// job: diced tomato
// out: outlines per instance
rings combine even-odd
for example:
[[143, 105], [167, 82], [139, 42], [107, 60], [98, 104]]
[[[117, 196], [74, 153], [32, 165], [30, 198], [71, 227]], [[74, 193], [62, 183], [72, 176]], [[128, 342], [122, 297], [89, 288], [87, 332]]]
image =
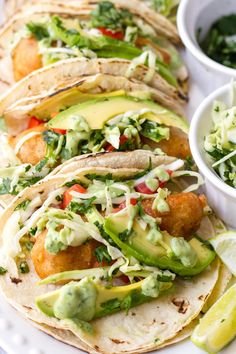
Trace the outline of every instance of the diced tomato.
[[96, 261], [95, 261], [92, 266], [92, 268], [96, 268], [109, 266], [107, 265], [109, 264], [105, 261], [100, 262]]
[[64, 193], [63, 197], [62, 208], [65, 209], [69, 204], [73, 198], [70, 193], [72, 191], [74, 191], [80, 193], [85, 193], [88, 191], [85, 188], [78, 184], [76, 184], [66, 190]]
[[163, 181], [162, 183], [160, 180], [159, 185], [158, 189], [159, 188], [164, 188], [167, 182], [168, 181]]
[[128, 139], [125, 135], [121, 135], [120, 138], [120, 146], [124, 145], [128, 140]]
[[[126, 202], [122, 202], [118, 207], [113, 209], [113, 213], [115, 213], [120, 211], [126, 207]], [[131, 198], [130, 200], [130, 204], [132, 205], [136, 205], [137, 203], [137, 199]]]
[[30, 129], [38, 126], [45, 123], [43, 122], [45, 121], [40, 120], [33, 116], [32, 116], [29, 121], [28, 125], [28, 129]]
[[126, 284], [129, 284], [130, 282], [129, 278], [127, 278], [129, 277], [123, 274], [120, 276], [119, 275], [119, 279]]
[[[114, 147], [109, 143], [107, 143], [104, 148], [106, 148], [104, 149], [108, 152], [112, 152], [117, 149], [114, 148], [116, 147]], [[128, 139], [125, 135], [121, 135], [119, 140], [120, 142], [120, 146], [124, 145]]]
[[100, 27], [98, 28], [101, 33], [105, 36], [107, 36], [118, 40], [122, 40], [124, 39], [124, 35], [123, 31], [113, 31], [109, 29], [102, 27]]
[[64, 135], [66, 134], [67, 130], [63, 129], [53, 128], [51, 129], [56, 133]]
[[143, 183], [138, 184], [135, 188], [136, 191], [140, 193], [147, 194], [153, 194], [154, 192], [148, 188], [145, 182], [141, 182]]
[[104, 149], [108, 152], [112, 152], [117, 149], [114, 148], [116, 147], [114, 147], [109, 143], [107, 143], [104, 148], [106, 148]]
[[173, 171], [168, 169], [168, 170], [165, 171], [169, 174], [170, 177], [173, 173]]

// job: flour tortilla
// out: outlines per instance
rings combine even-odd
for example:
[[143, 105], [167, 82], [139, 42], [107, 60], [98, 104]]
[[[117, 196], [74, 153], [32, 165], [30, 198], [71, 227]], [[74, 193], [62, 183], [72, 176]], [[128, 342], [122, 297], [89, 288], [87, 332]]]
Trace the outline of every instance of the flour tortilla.
[[[39, 279], [34, 270], [33, 264], [29, 259], [30, 273], [24, 275], [18, 274], [14, 262], [9, 262], [8, 273], [0, 278], [0, 287], [7, 300], [26, 317], [38, 324], [41, 329], [62, 341], [77, 347], [90, 353], [116, 354], [127, 353], [140, 353], [154, 350], [158, 347], [171, 344], [177, 334], [181, 336], [181, 332], [196, 319], [212, 291], [218, 279], [219, 263], [217, 259], [203, 272], [190, 280], [184, 280], [178, 277], [176, 281], [174, 290], [168, 295], [162, 296], [155, 300], [137, 307], [130, 310], [128, 316], [123, 312], [92, 321], [95, 331], [93, 336], [83, 333], [72, 333], [66, 325], [54, 318], [50, 318], [39, 312], [34, 303], [35, 297], [58, 287], [54, 285], [37, 286], [36, 283]], [[1, 259], [7, 256], [5, 245], [10, 239], [14, 244], [14, 234], [4, 231], [5, 226], [13, 223], [12, 216], [17, 205], [26, 199], [32, 199], [39, 194], [44, 201], [49, 192], [57, 189], [68, 179], [78, 179], [88, 173], [95, 173], [104, 174], [111, 173], [115, 176], [129, 177], [147, 167], [151, 152], [145, 160], [144, 153], [135, 152], [135, 158], [132, 160], [132, 153], [118, 153], [116, 169], [101, 167], [103, 163], [106, 164], [106, 155], [95, 158], [100, 160], [99, 167], [85, 167], [77, 169], [78, 166], [73, 165], [74, 172], [69, 171], [67, 175], [58, 171], [57, 175], [51, 176], [20, 193], [3, 214], [0, 220], [0, 237]], [[198, 234], [202, 237], [209, 238], [212, 232], [212, 224], [206, 216], [203, 220]], [[174, 160], [167, 157], [158, 158], [154, 155], [152, 161], [154, 167], [166, 162], [168, 163]], [[136, 164], [138, 156], [140, 156], [138, 170]], [[130, 168], [122, 168], [128, 164]]]

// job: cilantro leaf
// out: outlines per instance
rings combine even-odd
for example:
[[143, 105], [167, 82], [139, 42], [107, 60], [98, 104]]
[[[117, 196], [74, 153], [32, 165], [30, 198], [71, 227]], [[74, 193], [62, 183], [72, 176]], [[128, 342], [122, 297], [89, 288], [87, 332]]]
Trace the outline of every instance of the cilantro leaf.
[[29, 22], [31, 23], [26, 24], [27, 29], [32, 33], [37, 40], [40, 40], [46, 37], [49, 37], [49, 33], [45, 26], [45, 25], [37, 23]]
[[131, 26], [134, 24], [133, 20], [133, 16], [128, 10], [124, 9], [116, 9], [116, 8], [112, 2], [108, 1], [101, 1], [97, 6], [95, 10], [91, 12], [92, 22], [92, 26], [95, 27], [103, 27], [115, 30], [119, 29], [120, 30], [124, 29], [129, 26]]
[[109, 173], [105, 175], [100, 175], [93, 173], [91, 174], [86, 174], [88, 175], [84, 176], [90, 180], [96, 180], [100, 181], [105, 182], [108, 180], [113, 180], [113, 175], [110, 173]]
[[29, 267], [26, 261], [22, 261], [19, 265], [18, 267], [20, 272], [23, 274], [29, 273]]
[[119, 299], [118, 298], [114, 298], [102, 303], [101, 304], [100, 306], [104, 309], [105, 309], [107, 313], [111, 312], [120, 308], [121, 303]]
[[119, 234], [118, 236], [122, 242], [126, 242], [131, 234], [132, 232], [132, 230], [129, 230], [127, 229], [122, 232], [120, 233]]
[[83, 213], [85, 213], [91, 208], [92, 204], [96, 199], [96, 197], [92, 197], [92, 198], [84, 200], [83, 201], [82, 203], [78, 203], [74, 201], [71, 201], [67, 208], [71, 211], [75, 213], [85, 214]]
[[26, 210], [27, 208], [27, 207], [31, 201], [30, 199], [27, 199], [25, 200], [16, 206], [15, 211], [22, 209], [22, 210]]
[[1, 266], [0, 267], [0, 275], [2, 275], [6, 274], [7, 270]]
[[13, 194], [10, 192], [11, 188], [11, 180], [8, 178], [4, 178], [3, 177], [2, 182], [0, 185], [0, 195], [9, 194]]
[[103, 246], [100, 246], [95, 249], [94, 254], [96, 257], [98, 262], [101, 263], [104, 261], [105, 261], [109, 264], [111, 261], [112, 260], [107, 250], [107, 248], [104, 244]]

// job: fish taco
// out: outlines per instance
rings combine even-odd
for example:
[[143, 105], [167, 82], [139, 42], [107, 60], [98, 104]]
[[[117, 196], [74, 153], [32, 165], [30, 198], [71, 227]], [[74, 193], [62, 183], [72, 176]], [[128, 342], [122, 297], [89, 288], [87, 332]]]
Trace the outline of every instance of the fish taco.
[[[93, 153], [121, 151], [130, 151], [138, 149], [154, 150], [157, 155], [169, 155], [191, 162], [188, 138], [188, 125], [183, 118], [167, 108], [169, 101], [163, 96], [160, 105], [160, 91], [155, 88], [151, 88], [137, 80], [129, 80], [121, 75], [124, 65], [120, 65], [118, 75], [112, 74], [112, 65], [104, 64], [103, 60], [93, 60], [89, 62], [83, 59], [73, 59], [62, 64], [58, 63], [53, 67], [44, 68], [40, 73], [34, 73], [17, 84], [0, 101], [0, 110], [8, 132], [2, 138], [2, 160], [0, 194], [4, 195], [9, 194], [16, 195], [24, 188], [35, 183], [46, 176], [59, 165], [78, 156]], [[85, 76], [81, 78], [81, 68]]]
[[[154, 350], [182, 339], [191, 332], [193, 321], [197, 318], [217, 283], [219, 272], [219, 263], [207, 240], [217, 232], [204, 196], [195, 194], [202, 181], [199, 173], [186, 171], [182, 160], [166, 156], [158, 157], [150, 152], [115, 152], [90, 158], [84, 168], [78, 162], [62, 173], [58, 173], [22, 191], [4, 212], [0, 220], [1, 273], [0, 284], [2, 292], [10, 303], [25, 316], [34, 322], [36, 326], [60, 340], [91, 353], [140, 353]], [[117, 161], [115, 168], [106, 167], [109, 163], [106, 158]], [[198, 179], [193, 184], [192, 177]]]
[[17, 14], [3, 27], [0, 33], [0, 49], [1, 53], [0, 70], [3, 89], [4, 88], [21, 79], [33, 71], [61, 60], [78, 57], [93, 58], [115, 58], [124, 59], [130, 62], [130, 68], [125, 75], [131, 76], [136, 67], [143, 64], [150, 70], [145, 79], [147, 83], [151, 80], [155, 72], [161, 81], [165, 81], [165, 87], [171, 93], [174, 89], [180, 96], [179, 101], [183, 103], [186, 101], [186, 93], [183, 87], [187, 79], [187, 71], [183, 64], [179, 53], [171, 41], [178, 42], [179, 38], [175, 27], [165, 17], [154, 13], [142, 3], [133, 1], [129, 3], [122, 1], [111, 2], [107, 1], [97, 2], [70, 2], [66, 5], [59, 1], [45, 2], [26, 7], [24, 11]]

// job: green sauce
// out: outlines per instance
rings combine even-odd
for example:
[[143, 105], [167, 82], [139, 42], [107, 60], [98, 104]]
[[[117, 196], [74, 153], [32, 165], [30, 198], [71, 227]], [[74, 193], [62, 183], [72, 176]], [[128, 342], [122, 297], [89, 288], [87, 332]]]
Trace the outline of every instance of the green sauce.
[[157, 276], [154, 274], [153, 274], [149, 276], [143, 281], [142, 288], [142, 294], [148, 297], [156, 298], [159, 296], [160, 290], [160, 284], [158, 280], [157, 281]]
[[72, 282], [61, 288], [60, 294], [53, 307], [53, 310], [56, 318], [61, 319], [67, 319], [76, 318], [80, 320], [86, 321], [90, 321], [94, 317], [96, 306], [97, 290], [93, 283], [87, 278], [85, 278], [78, 283], [76, 282]]
[[178, 257], [183, 265], [187, 267], [194, 267], [196, 264], [198, 259], [195, 251], [190, 245], [190, 244], [181, 237], [173, 237], [171, 240], [171, 247], [176, 257]]

